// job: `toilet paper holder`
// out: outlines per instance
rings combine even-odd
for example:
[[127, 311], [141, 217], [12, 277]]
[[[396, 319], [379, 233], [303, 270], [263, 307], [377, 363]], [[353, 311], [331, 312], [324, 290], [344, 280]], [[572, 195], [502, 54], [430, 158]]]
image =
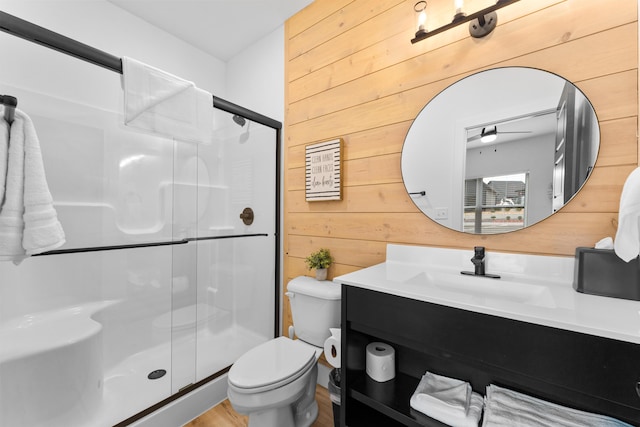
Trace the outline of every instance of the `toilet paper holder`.
[[325, 340], [324, 345], [324, 354], [326, 359], [329, 364], [335, 368], [341, 368], [341, 328], [329, 328], [331, 336]]

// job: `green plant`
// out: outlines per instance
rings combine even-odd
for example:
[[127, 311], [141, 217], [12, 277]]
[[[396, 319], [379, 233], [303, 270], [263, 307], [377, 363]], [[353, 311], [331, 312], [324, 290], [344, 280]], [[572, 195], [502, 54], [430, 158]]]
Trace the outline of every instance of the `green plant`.
[[306, 258], [305, 257], [305, 262], [309, 269], [322, 269], [327, 268], [332, 264], [333, 260], [328, 249], [321, 248], [316, 252], [314, 252]]

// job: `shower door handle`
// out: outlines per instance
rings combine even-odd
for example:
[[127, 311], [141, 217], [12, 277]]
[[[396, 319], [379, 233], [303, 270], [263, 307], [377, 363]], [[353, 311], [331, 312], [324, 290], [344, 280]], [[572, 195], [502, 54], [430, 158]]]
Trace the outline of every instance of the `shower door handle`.
[[243, 211], [239, 216], [242, 220], [245, 225], [250, 225], [253, 223], [254, 219], [254, 213], [252, 209], [248, 207], [243, 210]]

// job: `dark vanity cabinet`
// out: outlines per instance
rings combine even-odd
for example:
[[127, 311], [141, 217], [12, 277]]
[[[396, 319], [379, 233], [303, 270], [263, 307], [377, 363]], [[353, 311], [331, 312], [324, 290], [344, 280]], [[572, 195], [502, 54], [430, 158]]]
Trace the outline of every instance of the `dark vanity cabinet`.
[[[342, 297], [342, 377], [340, 417], [342, 426], [441, 426], [445, 425], [409, 408], [409, 400], [424, 372], [428, 371], [470, 382], [474, 390], [484, 396], [486, 385], [494, 384], [577, 409], [608, 415], [640, 427], [640, 345], [561, 329], [494, 316], [397, 296], [343, 284]], [[365, 371], [366, 345], [373, 341], [382, 341], [394, 347], [396, 356], [396, 377], [390, 381], [380, 384], [368, 377]], [[640, 314], [637, 327], [640, 331]]]

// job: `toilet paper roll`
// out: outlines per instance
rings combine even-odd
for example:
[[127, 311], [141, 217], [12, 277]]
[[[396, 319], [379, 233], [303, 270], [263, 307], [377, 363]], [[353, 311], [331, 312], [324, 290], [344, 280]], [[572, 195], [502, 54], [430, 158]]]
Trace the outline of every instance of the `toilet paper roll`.
[[327, 361], [330, 365], [336, 368], [341, 368], [341, 340], [340, 329], [336, 329], [330, 328], [332, 335], [324, 341], [324, 354]]
[[395, 378], [395, 349], [386, 343], [378, 342], [372, 342], [366, 346], [366, 372], [372, 379], [378, 382], [385, 382]]

